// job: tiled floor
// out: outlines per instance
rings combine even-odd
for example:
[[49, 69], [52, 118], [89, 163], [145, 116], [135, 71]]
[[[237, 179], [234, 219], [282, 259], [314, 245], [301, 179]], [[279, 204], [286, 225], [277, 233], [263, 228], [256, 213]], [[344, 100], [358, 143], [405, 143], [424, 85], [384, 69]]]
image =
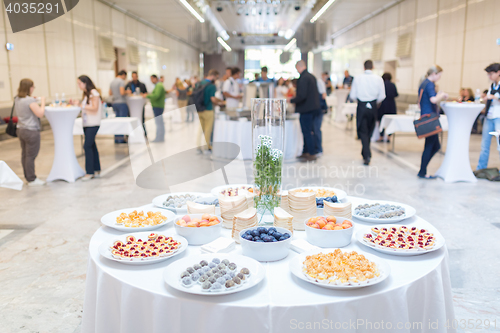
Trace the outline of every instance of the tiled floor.
[[[136, 185], [126, 145], [114, 145], [111, 136], [97, 140], [103, 169], [109, 171], [104, 177], [87, 182], [78, 181], [74, 183], [55, 182], [40, 188], [25, 188], [20, 192], [0, 188], [0, 332], [79, 332], [81, 320], [87, 258], [87, 247], [90, 237], [100, 225], [100, 217], [106, 213], [120, 208], [144, 205], [157, 195], [165, 193], [164, 189], [143, 189]], [[451, 275], [457, 319], [499, 319], [500, 301], [498, 254], [500, 250], [500, 219], [496, 210], [499, 203], [500, 184], [481, 180], [475, 184], [461, 183], [447, 184], [440, 180], [427, 181], [416, 178], [423, 142], [412, 136], [398, 136], [396, 140], [396, 154], [387, 153], [387, 144], [374, 144], [372, 163], [369, 168], [362, 166], [360, 155], [360, 142], [354, 139], [353, 133], [326, 121], [323, 126], [324, 144], [324, 155], [317, 163], [305, 165], [294, 161], [284, 164], [284, 186], [289, 188], [298, 185], [328, 185], [343, 188], [351, 195], [405, 202], [415, 207], [420, 215], [435, 225], [445, 237], [449, 251]], [[175, 124], [168, 127], [167, 144], [182, 150], [189, 148], [194, 143], [194, 124]], [[206, 192], [224, 182], [221, 170], [212, 174], [199, 177], [183, 184], [169, 187], [171, 191], [192, 190]], [[49, 174], [53, 156], [53, 142], [51, 132], [43, 132], [42, 149], [36, 163], [38, 176], [44, 178]], [[18, 140], [0, 141], [0, 157], [21, 177], [20, 154]], [[185, 168], [180, 162], [167, 166], [180, 177], [199, 176], [198, 169], [210, 164], [209, 156], [195, 155], [195, 168]], [[246, 176], [250, 171], [249, 163], [235, 163], [225, 168], [230, 182], [246, 182]], [[480, 136], [472, 135], [470, 155], [471, 165], [475, 169], [479, 152]], [[490, 166], [500, 167], [500, 158], [493, 143]], [[430, 173], [435, 172], [444, 158], [438, 154], [431, 162]], [[147, 154], [132, 150], [136, 157], [147, 162]], [[81, 155], [80, 141], [75, 138], [75, 151]], [[157, 145], [155, 155], [167, 148]], [[84, 158], [79, 156], [79, 163], [83, 166]]]

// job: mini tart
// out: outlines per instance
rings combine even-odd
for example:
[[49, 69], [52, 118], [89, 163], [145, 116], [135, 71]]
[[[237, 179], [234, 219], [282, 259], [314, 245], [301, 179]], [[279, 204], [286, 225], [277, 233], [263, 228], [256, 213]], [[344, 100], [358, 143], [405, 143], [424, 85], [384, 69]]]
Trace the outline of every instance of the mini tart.
[[362, 237], [366, 240], [372, 240], [374, 239], [372, 234], [366, 234]]
[[408, 230], [409, 229], [405, 226], [401, 226], [399, 229], [400, 232], [402, 233], [406, 233]]
[[136, 241], [136, 238], [133, 236], [131, 235], [126, 237], [127, 243], [130, 242], [132, 243]]
[[371, 231], [377, 234], [381, 233], [380, 232], [380, 230], [378, 228], [374, 227], [370, 229], [372, 230]]
[[154, 240], [156, 239], [158, 235], [155, 233], [151, 233], [148, 237], [149, 240]]

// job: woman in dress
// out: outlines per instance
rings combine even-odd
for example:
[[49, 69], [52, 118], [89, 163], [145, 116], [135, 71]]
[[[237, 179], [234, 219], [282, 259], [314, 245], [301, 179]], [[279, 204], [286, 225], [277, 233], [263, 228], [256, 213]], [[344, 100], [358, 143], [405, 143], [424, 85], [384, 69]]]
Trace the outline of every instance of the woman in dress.
[[41, 97], [41, 104], [39, 107], [37, 100], [31, 96], [35, 88], [32, 79], [21, 79], [18, 90], [18, 94], [15, 98], [14, 105], [14, 110], [18, 118], [17, 127], [17, 135], [21, 143], [22, 155], [22, 165], [25, 177], [29, 186], [37, 186], [44, 185], [45, 181], [40, 180], [35, 173], [35, 159], [40, 151], [41, 135], [40, 137], [41, 125], [40, 118], [44, 116], [45, 106], [45, 97]]
[[84, 144], [85, 158], [85, 163], [86, 175], [81, 179], [85, 181], [89, 180], [99, 175], [101, 170], [98, 150], [96, 145], [95, 138], [100, 126], [102, 115], [102, 109], [101, 98], [99, 93], [91, 79], [87, 76], [83, 75], [77, 79], [78, 86], [83, 92], [83, 98], [81, 106], [82, 111], [83, 127], [85, 138]]
[[[380, 124], [382, 117], [386, 114], [397, 114], [397, 111], [395, 99], [398, 95], [397, 89], [394, 83], [391, 82], [393, 76], [389, 73], [385, 73], [381, 76], [384, 82], [386, 97], [377, 111], [377, 120]], [[389, 142], [389, 139], [384, 137], [385, 135], [385, 130], [380, 131], [380, 139], [376, 142], [382, 142], [384, 141]]]
[[[425, 80], [421, 83], [418, 91], [420, 108], [421, 110], [421, 116], [433, 113], [438, 113], [438, 106], [439, 102], [448, 98], [448, 94], [441, 91], [436, 93], [435, 83], [440, 79], [443, 71], [440, 66], [434, 65], [427, 71]], [[438, 134], [435, 134], [425, 138], [425, 146], [421, 160], [421, 167], [417, 177], [427, 179], [434, 179], [437, 177], [427, 175], [427, 167], [432, 157], [440, 150], [440, 144]]]

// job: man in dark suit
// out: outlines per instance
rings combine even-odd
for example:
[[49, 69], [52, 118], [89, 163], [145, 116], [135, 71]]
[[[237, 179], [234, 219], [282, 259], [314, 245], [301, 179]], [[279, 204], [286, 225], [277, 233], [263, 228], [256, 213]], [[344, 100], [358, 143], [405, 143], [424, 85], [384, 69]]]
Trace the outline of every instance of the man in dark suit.
[[296, 104], [295, 111], [300, 114], [300, 122], [304, 140], [304, 145], [303, 152], [299, 159], [304, 162], [317, 160], [315, 154], [317, 154], [314, 136], [314, 119], [321, 115], [321, 108], [319, 95], [316, 78], [306, 70], [306, 64], [302, 59], [296, 63], [296, 70], [301, 74], [297, 82], [297, 88], [296, 97], [292, 98], [289, 102]]

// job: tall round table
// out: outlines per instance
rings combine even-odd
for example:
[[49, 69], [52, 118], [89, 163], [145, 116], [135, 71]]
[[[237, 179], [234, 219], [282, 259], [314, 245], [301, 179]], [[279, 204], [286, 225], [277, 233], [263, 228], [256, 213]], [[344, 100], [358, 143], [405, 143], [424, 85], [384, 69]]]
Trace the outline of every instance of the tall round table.
[[484, 108], [484, 104], [466, 103], [442, 103], [441, 105], [447, 117], [448, 123], [448, 134], [446, 151], [444, 160], [441, 166], [436, 173], [436, 176], [440, 177], [446, 182], [478, 182], [472, 171], [469, 156], [469, 144], [472, 127], [480, 111]]
[[85, 175], [84, 171], [79, 165], [75, 154], [73, 140], [73, 129], [75, 120], [80, 112], [80, 107], [45, 107], [45, 115], [49, 122], [53, 133], [54, 141], [54, 159], [51, 171], [47, 179], [48, 183], [55, 180], [64, 180], [68, 182], [75, 182], [75, 180]]
[[142, 97], [142, 96], [133, 95], [131, 96], [127, 96], [126, 99], [127, 104], [129, 108], [130, 117], [135, 117], [142, 121], [143, 114], [143, 110], [147, 99]]
[[[351, 290], [334, 290], [322, 288], [297, 279], [289, 270], [289, 263], [298, 254], [291, 250], [287, 258], [276, 262], [262, 263], [266, 271], [266, 277], [260, 284], [242, 292], [223, 296], [199, 296], [181, 292], [168, 287], [161, 276], [171, 262], [202, 252], [199, 246], [189, 246], [184, 253], [158, 264], [138, 266], [130, 266], [105, 259], [99, 255], [98, 248], [103, 241], [112, 240], [122, 233], [107, 227], [102, 227], [93, 236], [90, 243], [82, 328], [83, 333], [100, 333], [117, 332], [126, 333], [147, 332], [151, 333], [170, 332], [230, 332], [254, 333], [258, 332], [287, 333], [308, 325], [327, 324], [339, 332], [374, 332], [373, 327], [392, 326], [391, 332], [418, 333], [456, 332], [451, 326], [454, 316], [446, 246], [434, 252], [414, 257], [389, 256], [372, 250], [360, 244], [353, 237], [352, 244], [342, 249], [368, 252], [383, 258], [390, 264], [392, 272], [388, 279], [374, 286]], [[399, 225], [415, 225], [426, 228], [431, 224], [418, 217], [413, 217]], [[157, 230], [157, 232], [175, 233], [174, 228], [170, 225]], [[305, 231], [294, 231], [293, 239], [305, 238]], [[354, 220], [355, 232], [360, 228], [370, 225]], [[231, 253], [241, 254], [241, 246], [237, 245]], [[230, 237], [231, 231], [223, 228], [223, 236]], [[364, 201], [358, 198], [350, 198], [356, 205]], [[448, 320], [450, 328], [444, 327]], [[148, 209], [149, 205], [140, 209]]]

